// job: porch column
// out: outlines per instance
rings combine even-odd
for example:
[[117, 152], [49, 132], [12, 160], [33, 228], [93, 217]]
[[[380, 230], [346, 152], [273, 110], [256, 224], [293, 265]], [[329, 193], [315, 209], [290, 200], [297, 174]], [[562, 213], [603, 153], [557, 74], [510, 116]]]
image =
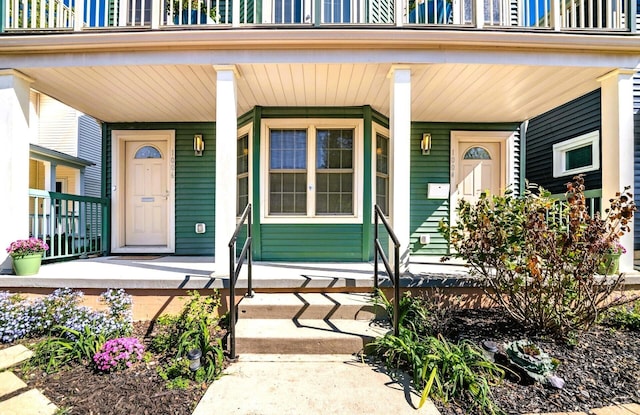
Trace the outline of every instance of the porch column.
[[228, 243], [235, 229], [236, 221], [237, 139], [237, 101], [236, 78], [238, 74], [236, 67], [231, 65], [214, 67], [217, 72], [216, 95], [216, 180], [215, 203], [215, 275], [225, 276], [229, 274], [229, 254]]
[[[410, 215], [410, 157], [411, 117], [411, 72], [408, 66], [393, 65], [389, 73], [390, 83], [390, 144], [389, 155], [391, 169], [390, 204], [390, 221], [394, 231], [400, 242], [400, 273], [406, 272], [409, 261]], [[393, 246], [391, 241], [390, 252], [393, 253]]]
[[[626, 186], [630, 186], [633, 193], [634, 179], [634, 157], [633, 80], [634, 70], [626, 69], [617, 69], [597, 79], [601, 84], [601, 93], [602, 129], [601, 133], [602, 163], [602, 197], [604, 208], [608, 207], [608, 199], [612, 197]], [[633, 270], [634, 247], [633, 220], [630, 224], [632, 230], [621, 238], [621, 243], [627, 248], [627, 253], [620, 258], [620, 272], [627, 272]]]
[[29, 177], [29, 144], [30, 140], [29, 125], [29, 107], [31, 79], [17, 71], [9, 69], [0, 71], [0, 178], [0, 193], [3, 197], [3, 201], [0, 205], [0, 263], [0, 273], [11, 272], [11, 260], [5, 250], [13, 240], [29, 238], [29, 212], [28, 199]]

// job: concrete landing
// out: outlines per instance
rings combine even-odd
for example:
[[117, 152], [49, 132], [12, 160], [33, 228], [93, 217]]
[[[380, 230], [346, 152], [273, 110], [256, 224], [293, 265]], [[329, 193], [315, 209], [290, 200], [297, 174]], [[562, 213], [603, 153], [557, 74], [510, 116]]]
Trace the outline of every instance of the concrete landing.
[[420, 411], [416, 410], [420, 397], [410, 389], [408, 377], [402, 377], [400, 382], [396, 382], [385, 372], [372, 367], [349, 355], [331, 356], [262, 355], [258, 356], [243, 355], [238, 362], [233, 364], [222, 378], [211, 384], [192, 415], [208, 415], [213, 413], [241, 415], [297, 415], [301, 414], [398, 415], [439, 415], [437, 408], [428, 400]]
[[376, 337], [383, 336], [389, 329], [376, 326], [367, 321], [355, 320], [302, 320], [280, 319], [240, 319], [236, 326], [236, 350], [237, 354], [252, 353], [279, 354], [350, 354], [360, 352], [365, 345]]

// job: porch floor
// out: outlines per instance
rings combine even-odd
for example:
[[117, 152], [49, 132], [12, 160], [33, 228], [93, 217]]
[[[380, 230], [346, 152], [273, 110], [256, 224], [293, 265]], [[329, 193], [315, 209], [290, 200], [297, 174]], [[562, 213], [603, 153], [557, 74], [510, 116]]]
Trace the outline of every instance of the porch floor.
[[[217, 276], [214, 256], [159, 256], [125, 255], [73, 260], [42, 265], [38, 274], [33, 276], [0, 275], [0, 288], [49, 288], [56, 287], [105, 289], [110, 288], [139, 289], [186, 289], [229, 288], [229, 276]], [[340, 263], [310, 262], [254, 262], [252, 278], [254, 289], [337, 289], [352, 288], [357, 292], [373, 287], [373, 262]], [[469, 287], [474, 285], [475, 280], [468, 275], [466, 266], [459, 264], [441, 264], [435, 258], [422, 262], [410, 262], [408, 271], [401, 278], [401, 286], [408, 288], [433, 287]], [[627, 284], [636, 285], [640, 283], [640, 272], [625, 273]], [[238, 281], [237, 288], [247, 288], [247, 268], [245, 264]], [[383, 274], [384, 266], [380, 263], [380, 286], [389, 287], [390, 283]]]
[[[44, 287], [152, 289], [187, 289], [228, 288], [230, 279], [226, 276], [216, 276], [216, 267], [213, 256], [155, 256], [125, 255], [93, 258], [46, 264], [42, 265], [38, 274], [34, 276], [22, 277], [11, 275], [0, 275], [0, 287]], [[261, 289], [338, 288], [351, 287], [364, 289], [373, 287], [373, 262], [348, 263], [327, 263], [253, 262], [253, 288]], [[465, 279], [468, 275], [464, 266], [458, 265], [439, 264], [440, 263], [410, 263], [409, 272], [402, 276], [402, 285], [409, 287], [429, 286], [431, 278], [454, 280]], [[245, 263], [236, 287], [245, 288], [247, 283], [247, 268]], [[388, 286], [389, 282], [381, 278], [381, 286]], [[384, 269], [381, 262], [379, 268]]]

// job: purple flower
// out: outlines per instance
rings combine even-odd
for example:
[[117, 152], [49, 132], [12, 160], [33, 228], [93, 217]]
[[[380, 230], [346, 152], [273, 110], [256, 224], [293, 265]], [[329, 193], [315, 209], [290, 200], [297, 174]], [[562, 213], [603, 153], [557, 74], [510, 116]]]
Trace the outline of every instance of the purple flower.
[[107, 372], [123, 369], [130, 367], [135, 363], [141, 361], [143, 357], [144, 347], [137, 338], [131, 337], [122, 337], [109, 340], [105, 343], [99, 352], [94, 355], [93, 360], [99, 370]]

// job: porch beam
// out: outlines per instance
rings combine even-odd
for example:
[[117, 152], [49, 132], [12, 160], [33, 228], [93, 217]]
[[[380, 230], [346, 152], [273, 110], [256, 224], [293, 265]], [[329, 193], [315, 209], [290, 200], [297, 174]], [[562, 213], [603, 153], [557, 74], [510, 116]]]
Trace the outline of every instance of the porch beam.
[[236, 81], [238, 74], [236, 67], [232, 65], [213, 66], [217, 73], [216, 90], [216, 165], [215, 216], [215, 273], [219, 276], [228, 276], [229, 270], [229, 260], [228, 243], [235, 229], [236, 223], [237, 137], [238, 133], [237, 126], [237, 86]]
[[[390, 82], [390, 142], [389, 157], [391, 170], [390, 203], [390, 221], [393, 229], [400, 242], [400, 273], [407, 271], [409, 260], [410, 220], [410, 176], [411, 100], [411, 71], [408, 66], [398, 65], [393, 65], [388, 75]], [[391, 246], [389, 252], [393, 252]]]
[[0, 274], [11, 271], [11, 260], [4, 248], [8, 247], [12, 241], [29, 237], [29, 209], [28, 200], [29, 178], [29, 143], [30, 139], [29, 124], [30, 100], [30, 86], [33, 80], [19, 72], [11, 69], [0, 70], [0, 178], [0, 192], [4, 199], [0, 206], [0, 248]]
[[[602, 199], [606, 201], [626, 186], [630, 186], [633, 192], [634, 180], [634, 130], [633, 91], [633, 76], [635, 71], [631, 69], [617, 69], [597, 79], [601, 85], [601, 114], [602, 120], [601, 133], [602, 165]], [[627, 249], [627, 253], [620, 258], [620, 272], [626, 272], [633, 271], [634, 244], [633, 221], [630, 221], [631, 230], [621, 238], [621, 242]], [[606, 202], [604, 207], [608, 207]]]

